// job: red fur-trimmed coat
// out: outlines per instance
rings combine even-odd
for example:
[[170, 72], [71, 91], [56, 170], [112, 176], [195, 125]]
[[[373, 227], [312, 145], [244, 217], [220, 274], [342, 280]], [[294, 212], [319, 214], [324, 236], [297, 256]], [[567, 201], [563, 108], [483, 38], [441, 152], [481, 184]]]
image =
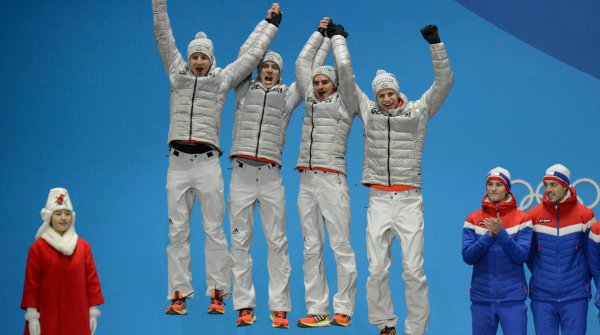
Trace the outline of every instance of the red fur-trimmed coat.
[[[21, 309], [36, 308], [40, 314], [41, 333], [45, 335], [67, 335], [90, 334], [89, 313], [89, 307], [96, 306], [104, 303], [104, 301], [96, 268], [89, 243], [83, 239], [79, 237], [73, 254], [68, 256], [61, 253], [55, 249], [43, 239], [37, 239], [29, 249]], [[26, 322], [25, 335], [29, 334], [28, 326]]]

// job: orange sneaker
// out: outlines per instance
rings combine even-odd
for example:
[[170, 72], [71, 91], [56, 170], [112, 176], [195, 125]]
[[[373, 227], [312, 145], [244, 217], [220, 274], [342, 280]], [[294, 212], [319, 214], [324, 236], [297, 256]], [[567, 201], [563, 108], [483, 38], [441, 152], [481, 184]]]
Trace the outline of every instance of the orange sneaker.
[[165, 313], [169, 315], [187, 315], [188, 313], [187, 309], [186, 308], [186, 297], [184, 297], [180, 291], [175, 291], [171, 300], [171, 305], [167, 307]]
[[351, 317], [347, 315], [339, 313], [336, 313], [332, 319], [331, 320], [330, 324], [332, 325], [346, 327], [351, 325]]
[[208, 314], [224, 314], [225, 312], [225, 308], [223, 300], [223, 291], [221, 290], [215, 289], [212, 294], [211, 298], [211, 302], [208, 309]]
[[283, 311], [275, 311], [271, 313], [270, 318], [272, 321], [272, 327], [277, 328], [287, 328], [289, 327], [289, 323], [287, 317], [287, 312]]
[[299, 319], [297, 323], [298, 327], [306, 328], [309, 327], [320, 327], [329, 326], [330, 322], [328, 314], [320, 315], [309, 314], [304, 318]]
[[256, 318], [253, 312], [253, 308], [244, 308], [239, 310], [239, 316], [236, 321], [236, 326], [239, 327], [252, 325], [256, 320]]

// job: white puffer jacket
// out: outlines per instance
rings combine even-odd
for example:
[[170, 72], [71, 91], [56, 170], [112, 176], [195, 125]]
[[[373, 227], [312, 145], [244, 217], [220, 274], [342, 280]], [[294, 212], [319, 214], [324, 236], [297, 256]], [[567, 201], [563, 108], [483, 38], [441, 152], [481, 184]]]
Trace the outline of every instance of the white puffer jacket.
[[[353, 119], [357, 114], [348, 110], [342, 100], [340, 94], [341, 85], [337, 86], [339, 90], [322, 101], [318, 101], [314, 95], [312, 81], [312, 69], [322, 65], [327, 55], [331, 40], [322, 36], [319, 32], [315, 32], [311, 36], [302, 51], [296, 63], [296, 70], [298, 83], [301, 92], [305, 98], [304, 103], [304, 121], [302, 131], [302, 138], [297, 168], [324, 168], [334, 170], [346, 174], [346, 153], [347, 139], [350, 132]], [[338, 78], [340, 84], [345, 78], [339, 73]]]
[[[376, 103], [372, 101], [354, 84], [355, 92], [343, 95], [344, 100], [351, 110], [359, 107], [364, 129], [364, 157], [362, 183], [389, 186], [401, 184], [416, 187], [421, 187], [421, 169], [422, 153], [428, 121], [434, 116], [449, 93], [454, 81], [452, 69], [443, 43], [429, 45], [434, 68], [434, 83], [417, 101], [409, 101], [405, 95], [400, 92], [400, 98], [405, 102], [402, 106], [388, 113], [379, 109]], [[344, 38], [340, 36], [333, 36], [334, 51], [344, 55], [348, 53], [347, 46]], [[344, 77], [354, 80], [354, 74], [348, 74]]]
[[235, 91], [238, 96], [233, 131], [233, 137], [230, 158], [234, 156], [250, 156], [258, 160], [265, 159], [276, 163], [282, 167], [282, 152], [285, 141], [286, 131], [292, 112], [302, 100], [294, 82], [289, 88], [285, 85], [277, 85], [267, 90], [259, 81], [250, 80]]
[[166, 0], [152, 0], [155, 36], [162, 61], [171, 83], [170, 106], [170, 125], [168, 139], [168, 143], [174, 140], [187, 140], [205, 143], [219, 149], [219, 135], [222, 111], [227, 93], [230, 88], [239, 85], [242, 80], [247, 77], [258, 64], [277, 32], [277, 27], [263, 20], [256, 26], [251, 36], [255, 42], [249, 49], [234, 62], [223, 69], [217, 67], [215, 60], [209, 73], [206, 77], [197, 77], [192, 74], [176, 46], [167, 13]]

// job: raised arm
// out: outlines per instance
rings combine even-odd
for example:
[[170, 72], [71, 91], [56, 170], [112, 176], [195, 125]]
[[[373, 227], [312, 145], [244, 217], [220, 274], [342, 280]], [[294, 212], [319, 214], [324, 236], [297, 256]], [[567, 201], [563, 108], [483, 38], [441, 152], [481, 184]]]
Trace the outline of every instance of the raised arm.
[[[329, 18], [325, 18], [320, 21], [318, 30], [313, 33], [312, 34], [301, 51], [295, 63], [296, 69], [296, 81], [301, 97], [305, 97], [311, 82], [312, 69], [321, 65], [322, 65], [327, 55], [329, 45], [324, 43], [325, 39], [325, 30], [322, 28], [326, 28]], [[317, 61], [317, 53], [319, 56]]]
[[320, 22], [317, 31], [321, 33], [324, 38], [322, 43], [318, 49], [315, 56], [313, 60], [311, 71], [320, 66], [324, 65], [326, 59], [328, 55], [331, 46], [331, 42], [330, 37], [327, 33], [327, 29], [332, 22], [329, 18], [325, 17]]
[[454, 81], [453, 72], [451, 68], [447, 53], [444, 45], [440, 39], [437, 26], [433, 25], [427, 25], [421, 29], [421, 33], [425, 40], [429, 42], [434, 71], [434, 83], [421, 97], [416, 103], [421, 105], [429, 111], [429, 120], [435, 115], [448, 95], [453, 85]]
[[[223, 81], [230, 87], [236, 87], [245, 79], [246, 79], [259, 64], [278, 30], [278, 26], [281, 20], [281, 11], [276, 15], [272, 13], [273, 5], [269, 10], [266, 18], [269, 22], [265, 24], [261, 21], [255, 28], [249, 37], [252, 41], [242, 48], [246, 52], [240, 52], [237, 59], [223, 70], [223, 74], [226, 81]], [[247, 40], [244, 44], [248, 42]]]
[[164, 68], [170, 79], [171, 79], [180, 67], [186, 63], [177, 48], [174, 37], [171, 30], [170, 21], [167, 12], [167, 7], [166, 0], [152, 0], [152, 4], [154, 28], [154, 34]]
[[249, 36], [240, 48], [238, 55], [238, 58], [248, 50], [255, 42], [257, 36], [261, 34], [270, 22], [278, 27], [281, 20], [282, 15], [280, 11], [280, 7], [278, 3], [273, 3], [270, 9], [268, 10], [266, 18], [258, 23], [254, 30]]
[[347, 45], [346, 38], [348, 35], [340, 24], [336, 26], [332, 34], [332, 46], [335, 64], [338, 72], [339, 90], [342, 100], [348, 111], [354, 115], [360, 113], [359, 96], [359, 89], [356, 83], [352, 65], [351, 58]]

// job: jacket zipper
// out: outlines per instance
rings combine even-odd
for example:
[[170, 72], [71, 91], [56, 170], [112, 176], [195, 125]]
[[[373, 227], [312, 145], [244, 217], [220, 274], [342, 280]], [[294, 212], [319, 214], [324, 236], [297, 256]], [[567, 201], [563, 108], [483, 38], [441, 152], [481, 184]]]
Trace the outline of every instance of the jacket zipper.
[[[494, 284], [495, 288], [494, 287], [495, 290], [496, 302], [500, 302], [499, 296], [498, 281], [499, 280], [495, 280]], [[494, 263], [492, 267], [494, 273], [494, 277], [492, 278], [498, 278], [497, 273], [497, 271], [496, 258], [491, 259]], [[495, 204], [496, 216], [497, 218], [499, 215], [499, 210], [498, 201], [495, 201], [494, 204]], [[496, 243], [496, 241], [493, 242]]]
[[561, 250], [559, 246], [560, 230], [560, 210], [558, 204], [559, 203], [555, 203], [555, 207], [557, 220], [557, 229], [556, 246], [558, 251], [559, 251], [557, 256], [556, 263], [556, 286], [557, 298], [560, 303], [560, 284], [559, 282], [560, 270], [559, 266], [560, 262], [560, 251], [558, 250]]
[[193, 117], [193, 113], [194, 105], [195, 95], [197, 83], [198, 76], [197, 78], [196, 76], [195, 80], [192, 98], [191, 105], [190, 116], [190, 120], [189, 139], [190, 144], [192, 141], [192, 135]]
[[312, 169], [312, 146], [313, 142], [314, 122], [314, 107], [315, 103], [313, 102], [311, 105], [311, 131], [310, 136], [309, 155], [309, 168]]
[[263, 122], [266, 105], [267, 95], [268, 94], [270, 90], [268, 88], [264, 96], [262, 111], [257, 138], [256, 150], [255, 154], [255, 158], [259, 159], [258, 158], [258, 155], [260, 139], [261, 135], [262, 125]]
[[388, 114], [388, 120], [387, 118], [388, 128], [388, 142], [387, 162], [388, 182], [388, 186], [392, 186], [391, 181], [390, 161], [390, 155], [391, 151], [390, 149], [391, 141], [391, 137], [390, 114]]

